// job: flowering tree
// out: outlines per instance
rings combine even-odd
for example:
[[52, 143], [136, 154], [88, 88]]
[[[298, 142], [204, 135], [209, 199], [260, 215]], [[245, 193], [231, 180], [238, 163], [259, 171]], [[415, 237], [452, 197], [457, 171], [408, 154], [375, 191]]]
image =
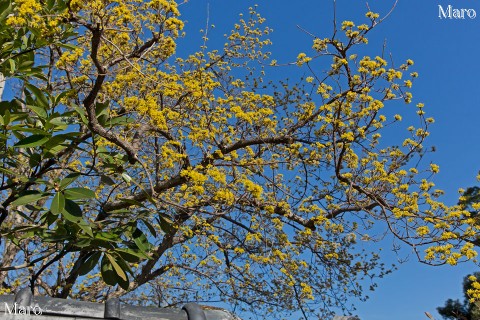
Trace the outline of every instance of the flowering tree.
[[[465, 211], [449, 208], [436, 200], [440, 193], [427, 178], [438, 171], [436, 164], [422, 170], [416, 166], [424, 151], [422, 145], [431, 119], [425, 117], [422, 103], [413, 108], [421, 126], [409, 127], [404, 141], [388, 147], [381, 139], [382, 128], [402, 122], [400, 113], [385, 108], [412, 102], [410, 88], [417, 73], [409, 71], [414, 61], [395, 66], [381, 55], [359, 56], [357, 48], [367, 45], [367, 35], [383, 20], [377, 13], [367, 12], [364, 25], [345, 20], [329, 38], [313, 36], [312, 53], [300, 53], [292, 68], [304, 68], [311, 74], [296, 85], [268, 82], [267, 70], [277, 66], [267, 50], [269, 29], [254, 8], [234, 26], [223, 47], [212, 51], [205, 45], [186, 57], [175, 55], [178, 36], [183, 36], [178, 3], [172, 0], [74, 0], [68, 1], [2, 0], [0, 20], [1, 72], [10, 82], [11, 100], [1, 102], [0, 114], [1, 182], [0, 186], [2, 251], [0, 283], [5, 293], [27, 283], [36, 292], [55, 297], [97, 300], [114, 297], [172, 306], [188, 301], [221, 301], [262, 315], [272, 311], [294, 312], [322, 317], [331, 313], [331, 307], [345, 307], [347, 297], [364, 297], [361, 279], [372, 279], [388, 272], [376, 253], [358, 249], [358, 241], [374, 239], [369, 230], [374, 222], [387, 227], [394, 236], [412, 245], [432, 244], [425, 259], [454, 263], [463, 258], [472, 259], [476, 253], [468, 242], [456, 253], [447, 243], [457, 235], [459, 245], [471, 235], [464, 222]], [[326, 59], [331, 64], [327, 71], [320, 66]]]

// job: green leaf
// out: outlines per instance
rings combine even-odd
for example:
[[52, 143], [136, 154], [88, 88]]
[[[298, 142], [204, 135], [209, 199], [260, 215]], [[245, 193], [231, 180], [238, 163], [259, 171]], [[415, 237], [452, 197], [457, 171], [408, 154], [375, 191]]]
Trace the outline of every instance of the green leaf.
[[31, 153], [29, 160], [29, 164], [30, 168], [34, 168], [40, 164], [42, 160], [41, 155], [37, 153], [33, 153], [32, 155]]
[[106, 185], [111, 186], [115, 185], [115, 181], [106, 175], [101, 175], [100, 177], [100, 181], [101, 183]]
[[62, 128], [68, 126], [70, 119], [69, 117], [63, 114], [55, 114], [54, 116], [50, 117], [48, 122], [53, 125], [57, 127]]
[[116, 247], [115, 242], [111, 242], [95, 238], [95, 239], [92, 240], [92, 246], [98, 248], [104, 248], [109, 250], [117, 248]]
[[[105, 257], [109, 254], [104, 254], [101, 264], [101, 271], [102, 277], [105, 283], [109, 285], [114, 285], [119, 284], [123, 289], [128, 290], [129, 285], [129, 281], [127, 275], [123, 271], [124, 279], [117, 273], [112, 264], [110, 257]], [[121, 269], [117, 262], [116, 266]]]
[[132, 263], [136, 263], [140, 261], [141, 260], [147, 259], [151, 259], [150, 257], [143, 253], [137, 250], [135, 250], [128, 248], [120, 248], [115, 250], [123, 259], [127, 261]]
[[82, 216], [82, 211], [79, 205], [73, 201], [69, 199], [65, 199], [65, 204], [63, 212], [62, 210], [62, 215], [63, 215], [65, 219], [76, 224], [80, 224], [83, 221]]
[[75, 181], [80, 175], [80, 173], [74, 173], [67, 175], [65, 178], [60, 181], [60, 186], [59, 186], [61, 190], [62, 190]]
[[36, 114], [41, 118], [43, 119], [47, 118], [47, 114], [48, 115], [44, 107], [42, 107], [31, 105], [28, 104], [27, 107], [28, 108]]
[[152, 235], [152, 236], [156, 238], [157, 236], [155, 228], [147, 221], [142, 219], [143, 220], [140, 220], [147, 227]]
[[121, 176], [124, 181], [128, 184], [132, 181], [132, 179], [128, 174], [124, 173], [122, 173]]
[[[26, 127], [22, 125], [14, 125], [16, 126], [11, 126], [9, 129], [12, 131], [26, 132], [42, 136], [49, 136], [48, 132], [44, 130], [37, 128], [32, 128]], [[30, 122], [34, 120], [25, 116], [24, 115], [23, 119], [19, 117], [14, 115], [12, 121], [19, 120], [25, 120], [28, 122]], [[20, 138], [25, 140], [25, 137]]]
[[101, 116], [102, 115], [108, 116], [108, 111], [109, 103], [108, 101], [103, 103], [98, 102], [96, 103], [95, 110], [97, 118]]
[[0, 21], [1, 21], [5, 20], [12, 10], [11, 1], [3, 1], [1, 2], [0, 3]]
[[161, 213], [160, 213], [158, 218], [157, 219], [157, 220], [159, 223], [161, 229], [166, 233], [170, 233], [174, 231], [175, 229], [175, 225], [173, 221], [168, 215]]
[[114, 258], [114, 257], [107, 253], [104, 255], [106, 255], [112, 265], [114, 270], [116, 273], [122, 280], [127, 281], [127, 276], [125, 272], [120, 266]]
[[121, 238], [116, 234], [109, 232], [100, 232], [95, 234], [95, 238], [97, 239], [104, 240], [111, 242], [116, 242], [121, 240]]
[[12, 206], [17, 206], [27, 204], [31, 204], [29, 203], [35, 202], [43, 198], [50, 196], [50, 194], [48, 193], [34, 192], [36, 193], [32, 193], [21, 196], [11, 203]]
[[40, 105], [40, 106], [46, 108], [44, 109], [48, 109], [49, 107], [49, 103], [47, 97], [45, 97], [44, 92], [38, 88], [31, 84], [28, 83], [24, 86], [38, 99], [36, 100]]
[[87, 188], [72, 188], [68, 189], [65, 189], [64, 192], [66, 198], [72, 200], [83, 199], [94, 198], [96, 197], [95, 192]]
[[[34, 61], [30, 59], [28, 59], [21, 61], [21, 63], [19, 65], [18, 70], [30, 70], [33, 65], [34, 65]], [[25, 55], [21, 57], [23, 57], [27, 56]]]
[[136, 244], [139, 250], [143, 253], [147, 254], [147, 250], [149, 249], [150, 245], [146, 237], [141, 230], [137, 228], [134, 232], [132, 236], [135, 244]]
[[4, 121], [5, 126], [6, 125], [10, 124], [11, 116], [11, 114], [9, 110], [8, 109], [4, 111], [6, 112], [5, 113], [3, 117]]
[[83, 223], [80, 223], [79, 226], [83, 231], [91, 237], [93, 238], [94, 236], [93, 231], [89, 223], [84, 220], [83, 219]]
[[77, 106], [74, 106], [74, 108], [77, 112], [81, 119], [83, 123], [88, 125], [89, 122], [88, 121], [85, 115], [85, 111], [81, 108]]
[[117, 117], [109, 119], [106, 123], [106, 125], [110, 126], [114, 126], [125, 125], [129, 123], [135, 122], [135, 119], [126, 117], [124, 116], [119, 116], [121, 117]]
[[50, 210], [53, 214], [59, 214], [64, 210], [65, 206], [65, 199], [64, 195], [60, 192], [57, 192], [54, 197], [51, 203]]
[[104, 255], [101, 262], [101, 271], [102, 277], [104, 281], [107, 285], [109, 285], [113, 286], [117, 284], [117, 278], [116, 274], [113, 269], [113, 267], [108, 258], [106, 258], [106, 255]]
[[[65, 149], [69, 144], [70, 146], [70, 142], [64, 142], [67, 140], [73, 140], [76, 134], [77, 133], [70, 133], [66, 134], [62, 134], [56, 135], [50, 138], [48, 142], [44, 144], [43, 149], [44, 147], [44, 152], [45, 154], [49, 152], [54, 154], [61, 150]], [[49, 125], [47, 122], [47, 126]], [[55, 129], [59, 129], [58, 127]]]
[[49, 139], [49, 137], [44, 135], [32, 135], [28, 137], [21, 140], [14, 145], [14, 147], [19, 148], [35, 147], [40, 146], [47, 142]]
[[114, 254], [115, 258], [116, 261], [121, 268], [125, 272], [127, 273], [127, 281], [128, 279], [128, 274], [133, 275], [134, 275], [134, 273], [129, 264], [123, 258], [121, 255]]
[[49, 211], [45, 211], [42, 215], [40, 219], [41, 223], [47, 226], [51, 226], [54, 222], [56, 222], [58, 217], [55, 215], [54, 215]]
[[[67, 146], [67, 143], [64, 142], [67, 140], [75, 140], [78, 135], [79, 134], [75, 132], [71, 132], [69, 133], [63, 134], [59, 134], [54, 136], [45, 144], [44, 148], [47, 149], [53, 148], [60, 145]], [[68, 146], [70, 143], [72, 142], [68, 142]]]
[[73, 244], [76, 249], [81, 248], [86, 248], [91, 246], [92, 239], [83, 237], [84, 238], [79, 238], [75, 239], [75, 240], [74, 244]]
[[87, 274], [97, 265], [99, 260], [101, 256], [101, 252], [94, 252], [92, 255], [88, 256], [84, 262], [81, 265], [78, 270], [80, 276], [86, 275]]
[[20, 240], [23, 240], [17, 237], [13, 235], [15, 234], [9, 233], [11, 234], [7, 234], [7, 238], [14, 244], [17, 246], [21, 245], [20, 244]]
[[79, 49], [79, 47], [69, 43], [62, 43], [59, 42], [55, 44], [66, 49], [74, 51], [77, 49]]
[[122, 289], [127, 290], [129, 289], [129, 280], [127, 275], [126, 280], [124, 280], [119, 277], [117, 277], [117, 280], [119, 285]]
[[0, 166], [0, 172], [14, 176], [18, 175], [18, 173], [8, 169], [4, 168], [1, 168]]
[[10, 73], [13, 74], [15, 73], [16, 69], [16, 65], [14, 60], [12, 59], [8, 59], [10, 69]]

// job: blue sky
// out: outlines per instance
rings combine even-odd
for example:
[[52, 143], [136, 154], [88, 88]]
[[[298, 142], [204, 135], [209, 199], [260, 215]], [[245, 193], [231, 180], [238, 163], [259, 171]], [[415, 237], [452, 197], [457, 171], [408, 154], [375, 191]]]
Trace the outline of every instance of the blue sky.
[[[395, 9], [388, 19], [370, 34], [370, 43], [366, 49], [373, 55], [377, 55], [386, 39], [387, 53], [391, 52], [396, 62], [413, 59], [420, 78], [414, 83], [414, 101], [425, 103], [427, 114], [436, 120], [427, 144], [436, 147], [437, 151], [428, 158], [441, 166], [440, 173], [435, 180], [437, 186], [448, 193], [444, 200], [451, 205], [456, 202], [458, 188], [476, 185], [475, 177], [480, 169], [477, 122], [480, 118], [480, 61], [480, 0], [399, 0]], [[247, 12], [249, 5], [258, 4], [260, 13], [267, 18], [267, 24], [275, 30], [271, 37], [273, 57], [281, 62], [293, 61], [299, 52], [306, 51], [311, 47], [311, 38], [299, 29], [297, 25], [319, 36], [330, 36], [332, 28], [332, 0], [299, 0], [295, 1], [281, 0], [191, 0], [180, 9], [187, 24], [188, 39], [194, 39], [195, 32], [204, 27], [208, 16], [210, 23], [217, 27], [209, 31], [212, 47], [221, 43], [221, 36], [228, 31], [240, 12]], [[461, 298], [461, 281], [466, 274], [478, 269], [475, 265], [467, 264], [454, 267], [433, 267], [419, 264], [412, 255], [408, 262], [399, 266], [399, 270], [381, 280], [378, 288], [365, 303], [357, 303], [357, 312], [362, 320], [374, 320], [427, 319], [423, 312], [428, 311], [440, 319], [435, 311], [436, 307], [442, 305], [447, 298]], [[339, 21], [345, 20], [362, 21], [366, 8], [365, 2], [356, 0], [337, 0], [337, 15]], [[446, 9], [450, 4], [454, 8], [473, 8], [479, 15], [476, 19], [452, 20], [439, 19], [439, 5]], [[373, 11], [385, 14], [393, 4], [394, 0], [372, 0], [368, 2]], [[390, 262], [395, 263], [396, 257], [389, 254]], [[411, 253], [405, 248], [402, 258]], [[386, 242], [384, 250], [388, 250], [390, 244]]]

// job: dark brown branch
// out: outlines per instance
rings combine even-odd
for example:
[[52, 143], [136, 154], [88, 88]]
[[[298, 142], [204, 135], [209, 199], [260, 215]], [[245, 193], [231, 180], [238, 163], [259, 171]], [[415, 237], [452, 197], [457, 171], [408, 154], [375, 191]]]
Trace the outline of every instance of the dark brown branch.
[[280, 136], [278, 137], [263, 138], [259, 138], [248, 140], [241, 140], [229, 146], [225, 147], [220, 150], [223, 154], [226, 154], [237, 150], [243, 148], [254, 145], [269, 144], [290, 144], [294, 142], [296, 140], [289, 136]]
[[[172, 188], [179, 186], [187, 181], [186, 179], [179, 174], [166, 181], [156, 186], [155, 186], [154, 190], [157, 194], [165, 191]], [[132, 205], [131, 202], [127, 202], [122, 200], [107, 203], [103, 206], [103, 210], [107, 213], [110, 211], [119, 209], [126, 208]], [[147, 198], [152, 196], [151, 191], [149, 190], [144, 190], [133, 196], [124, 199], [129, 201], [132, 200], [139, 202], [145, 201]]]
[[121, 57], [118, 58], [109, 63], [109, 67], [113, 66], [127, 59], [136, 58], [140, 58], [144, 52], [150, 48], [156, 43], [159, 41], [160, 37], [160, 33], [156, 33], [152, 38], [147, 41], [140, 47], [135, 50], [134, 50], [129, 54], [125, 56]]
[[379, 205], [376, 201], [365, 206], [360, 206], [346, 207], [334, 210], [328, 213], [326, 216], [327, 219], [331, 219], [335, 218], [341, 214], [343, 213], [352, 212], [368, 211], [373, 209]]
[[108, 131], [101, 125], [99, 123], [96, 116], [95, 101], [106, 77], [107, 69], [106, 67], [102, 66], [98, 59], [98, 51], [101, 40], [102, 31], [99, 27], [91, 29], [92, 35], [92, 48], [91, 57], [98, 71], [98, 75], [95, 81], [93, 88], [83, 102], [88, 118], [90, 130], [118, 146], [126, 152], [130, 163], [134, 164], [139, 161], [134, 147], [128, 142], [121, 139], [113, 133]]

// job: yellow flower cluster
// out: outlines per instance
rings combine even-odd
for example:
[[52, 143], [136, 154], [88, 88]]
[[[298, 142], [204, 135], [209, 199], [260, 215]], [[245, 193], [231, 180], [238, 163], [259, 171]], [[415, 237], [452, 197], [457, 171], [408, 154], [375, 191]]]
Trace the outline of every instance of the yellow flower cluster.
[[480, 283], [476, 277], [472, 275], [469, 277], [469, 281], [471, 281], [471, 284], [469, 289], [467, 289], [467, 292], [466, 292], [469, 298], [469, 302], [472, 303], [479, 301], [480, 301]]
[[307, 63], [313, 59], [309, 57], [304, 53], [299, 53], [297, 57], [297, 62], [295, 63], [299, 66], [301, 66], [306, 63]]
[[39, 25], [43, 18], [38, 14], [42, 8], [41, 4], [36, 0], [13, 0], [15, 14], [7, 18], [6, 23], [9, 26], [24, 26], [28, 24], [35, 27]]

